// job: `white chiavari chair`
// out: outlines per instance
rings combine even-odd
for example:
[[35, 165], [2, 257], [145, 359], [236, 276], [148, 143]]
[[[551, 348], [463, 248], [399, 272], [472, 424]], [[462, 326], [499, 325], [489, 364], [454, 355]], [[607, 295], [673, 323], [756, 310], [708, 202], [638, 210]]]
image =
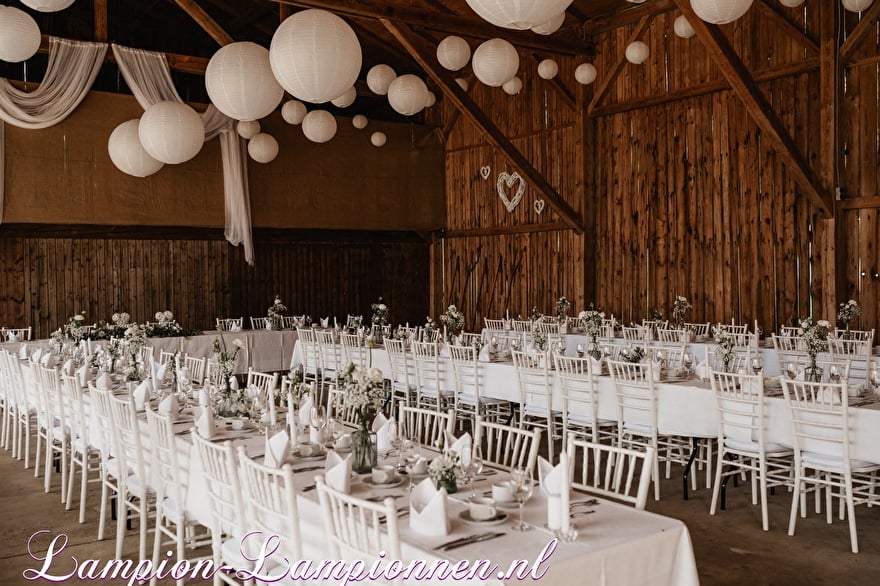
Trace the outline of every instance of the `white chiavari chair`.
[[263, 330], [270, 329], [271, 324], [271, 320], [267, 317], [263, 316], [259, 317], [255, 317], [251, 316], [250, 318], [251, 330]]
[[186, 355], [185, 354], [183, 366], [187, 369], [190, 381], [195, 385], [202, 386], [204, 383], [206, 376], [206, 369], [207, 359], [204, 357], [197, 357]]
[[67, 483], [66, 509], [71, 510], [77, 467], [80, 469], [80, 492], [79, 523], [85, 523], [87, 488], [89, 483], [101, 483], [101, 459], [100, 450], [90, 441], [89, 428], [89, 421], [83, 401], [83, 393], [77, 376], [61, 375], [61, 382], [66, 401], [65, 400], [67, 418], [70, 429], [70, 454], [69, 473]]
[[441, 331], [438, 329], [430, 328], [421, 328], [418, 336], [418, 340], [422, 342], [426, 342], [433, 343], [438, 342], [441, 336]]
[[552, 410], [552, 389], [549, 371], [549, 363], [550, 359], [545, 353], [536, 354], [525, 352], [513, 351], [512, 355], [519, 389], [520, 402], [519, 409], [519, 427], [525, 427], [534, 426], [547, 431], [548, 461], [554, 463], [557, 418], [561, 415]]
[[828, 335], [827, 340], [828, 352], [833, 360], [847, 360], [850, 366], [847, 380], [854, 385], [866, 385], [872, 357], [873, 330], [864, 334], [845, 339], [838, 335]]
[[482, 344], [483, 338], [481, 333], [474, 333], [462, 332], [457, 340], [458, 344], [456, 345], [467, 346], [474, 346]]
[[638, 510], [645, 510], [654, 460], [656, 459], [656, 449], [650, 445], [643, 451], [587, 441], [572, 434], [567, 443], [567, 449], [570, 469], [569, 474], [572, 488], [591, 494], [624, 502], [632, 505]]
[[685, 322], [684, 326], [688, 331], [692, 332], [695, 338], [698, 337], [705, 338], [709, 336], [710, 330], [710, 322], [703, 323], [699, 323]]
[[330, 379], [332, 379], [343, 373], [347, 364], [344, 361], [344, 354], [341, 346], [338, 341], [334, 330], [314, 330], [316, 338], [316, 342], [320, 357], [321, 363], [321, 371], [324, 384], [328, 384]]
[[534, 323], [530, 320], [512, 320], [511, 323], [513, 331], [522, 334], [520, 335], [530, 334], [534, 329]]
[[474, 437], [474, 444], [482, 447], [484, 461], [495, 467], [510, 470], [517, 468], [526, 468], [535, 472], [541, 438], [541, 433], [536, 429], [528, 429], [496, 422], [487, 421], [478, 415], [476, 422]]
[[32, 327], [28, 327], [24, 328], [0, 328], [0, 341], [5, 342], [15, 342], [30, 341], [32, 338]]
[[8, 363], [9, 353], [5, 350], [0, 350], [0, 415], [2, 415], [2, 420], [0, 420], [0, 446], [7, 450], [11, 448], [7, 440], [8, 436], [8, 432], [13, 414], [13, 394], [11, 386], [11, 369]]
[[651, 337], [651, 329], [643, 326], [622, 326], [622, 332], [624, 340], [628, 342], [639, 342], [643, 343], [649, 341]]
[[216, 318], [216, 323], [217, 327], [224, 331], [241, 331], [243, 327], [243, 316], [238, 318]]
[[688, 341], [688, 330], [686, 329], [662, 328], [657, 330], [658, 340], [661, 344], [686, 344]]
[[453, 409], [443, 412], [432, 409], [425, 409], [403, 405], [399, 405], [398, 410], [399, 415], [398, 420], [401, 431], [401, 437], [418, 441], [422, 445], [435, 448], [445, 437], [444, 432], [454, 433], [455, 415]]
[[44, 479], [44, 491], [48, 493], [51, 487], [53, 464], [57, 457], [59, 464], [59, 472], [61, 479], [61, 502], [65, 504], [67, 495], [68, 466], [70, 431], [65, 405], [64, 392], [62, 388], [59, 369], [39, 366], [38, 380], [46, 413], [46, 433]]
[[715, 328], [722, 329], [728, 333], [735, 334], [745, 334], [749, 333], [747, 324], [729, 324], [717, 323]]
[[160, 348], [158, 363], [159, 365], [168, 363], [174, 359], [175, 353], [174, 351], [168, 351]]
[[459, 429], [464, 429], [463, 423], [469, 419], [473, 431], [475, 424], [475, 418], [478, 414], [491, 421], [497, 421], [509, 419], [510, 414], [509, 403], [505, 400], [482, 396], [483, 377], [482, 364], [478, 359], [478, 352], [475, 346], [470, 345], [450, 346], [451, 359], [455, 381], [454, 408]]
[[154, 357], [154, 347], [146, 345], [141, 348], [139, 356], [140, 363], [143, 365], [148, 366], [152, 364]]
[[592, 442], [600, 442], [604, 440], [608, 443], [613, 443], [616, 437], [616, 421], [598, 418], [598, 376], [601, 372], [596, 372], [596, 365], [588, 355], [582, 358], [563, 356], [556, 354], [554, 360], [560, 383], [563, 407], [562, 412], [563, 438], [567, 438], [573, 433]]
[[503, 332], [506, 330], [505, 323], [505, 319], [493, 319], [484, 317], [484, 322], [485, 328], [491, 332]]
[[297, 320], [298, 316], [281, 316], [281, 327], [284, 329], [294, 329], [297, 324]]
[[353, 427], [357, 427], [360, 421], [357, 411], [351, 407], [345, 405], [345, 397], [346, 393], [344, 389], [339, 388], [335, 385], [331, 385], [328, 390], [327, 397], [327, 407], [326, 411], [328, 420], [332, 418]]
[[317, 343], [316, 330], [312, 328], [297, 327], [297, 336], [302, 348], [303, 371], [304, 381], [308, 382], [317, 381], [321, 370], [321, 357], [319, 348]]
[[399, 339], [385, 339], [384, 348], [388, 357], [391, 373], [391, 413], [396, 413], [398, 404], [410, 405], [415, 403], [417, 388], [417, 378], [411, 354], [407, 349], [407, 341]]
[[[89, 417], [97, 419], [98, 431], [98, 447], [100, 451], [101, 464], [100, 475], [102, 491], [99, 517], [98, 540], [104, 540], [108, 507], [115, 514], [115, 505], [119, 492], [119, 477], [121, 473], [129, 474], [128, 470], [120, 464], [122, 460], [117, 455], [114, 438], [115, 430], [111, 414], [110, 391], [106, 389], [98, 389], [91, 381], [88, 383], [90, 408]], [[117, 518], [117, 522], [125, 522]]]
[[661, 342], [660, 345], [654, 348], [654, 358], [662, 361], [663, 365], [669, 368], [679, 368], [683, 366], [683, 360], [684, 354], [687, 350], [687, 346], [683, 344], [673, 343], [665, 343]]
[[413, 341], [412, 346], [417, 382], [417, 396], [416, 403], [418, 407], [432, 408], [442, 412], [454, 399], [454, 393], [451, 382], [447, 379], [446, 370], [440, 362], [440, 345], [436, 342], [423, 342]]
[[857, 340], [873, 342], [875, 331], [874, 329], [868, 330], [848, 330], [840, 328], [835, 328], [834, 335], [838, 338], [844, 340]]
[[365, 339], [361, 335], [342, 332], [340, 335], [341, 344], [344, 355], [344, 361], [346, 364], [351, 363], [360, 368], [368, 368], [370, 364], [370, 349], [365, 346]]
[[556, 321], [548, 321], [545, 317], [535, 322], [536, 330], [545, 334], [560, 334], [560, 323]]

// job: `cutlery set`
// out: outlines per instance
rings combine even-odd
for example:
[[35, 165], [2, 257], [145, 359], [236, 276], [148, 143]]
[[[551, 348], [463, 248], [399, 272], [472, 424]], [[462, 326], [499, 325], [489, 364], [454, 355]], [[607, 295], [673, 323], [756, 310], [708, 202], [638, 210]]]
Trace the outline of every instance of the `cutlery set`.
[[506, 535], [504, 532], [485, 532], [487, 533], [476, 534], [450, 541], [433, 548], [436, 550], [448, 551], [471, 544], [485, 541]]

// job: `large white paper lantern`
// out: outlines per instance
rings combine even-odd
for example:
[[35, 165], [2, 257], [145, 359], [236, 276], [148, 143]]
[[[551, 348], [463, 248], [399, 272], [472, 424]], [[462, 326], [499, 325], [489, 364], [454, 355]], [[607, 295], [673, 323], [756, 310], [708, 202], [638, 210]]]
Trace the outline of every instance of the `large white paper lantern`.
[[11, 62], [20, 62], [28, 59], [35, 55], [39, 48], [41, 40], [41, 34], [37, 23], [29, 14], [15, 7], [0, 6], [0, 60]]
[[356, 90], [354, 86], [352, 86], [341, 95], [330, 101], [332, 104], [340, 108], [345, 108], [353, 104], [356, 98]]
[[385, 64], [379, 64], [374, 66], [368, 71], [366, 79], [369, 89], [378, 95], [386, 95], [391, 82], [397, 77], [396, 73], [393, 68]]
[[253, 160], [259, 163], [268, 163], [275, 159], [279, 151], [279, 146], [275, 138], [268, 134], [261, 133], [254, 136], [248, 143], [248, 153]]
[[428, 90], [426, 85], [418, 76], [410, 74], [406, 74], [395, 79], [388, 88], [388, 101], [392, 108], [397, 112], [404, 115], [412, 115], [421, 111], [424, 107], [426, 103]]
[[484, 41], [475, 51], [472, 62], [472, 67], [475, 75], [481, 82], [492, 87], [500, 87], [516, 75], [519, 65], [519, 56], [513, 45], [507, 41], [499, 38]]
[[238, 120], [256, 120], [264, 117], [274, 111], [283, 98], [284, 90], [273, 75], [269, 60], [269, 51], [256, 43], [244, 41], [229, 44], [221, 48], [211, 57], [205, 72], [205, 84], [209, 98], [216, 108], [231, 118]]
[[243, 139], [250, 140], [256, 135], [261, 132], [261, 127], [259, 122], [255, 121], [239, 121], [237, 124], [237, 132]]
[[368, 120], [366, 116], [359, 114], [352, 117], [352, 125], [357, 129], [364, 129], [368, 124]]
[[273, 36], [270, 47], [270, 62], [273, 73], [283, 88], [300, 100], [315, 103], [327, 102], [339, 96], [355, 83], [360, 72], [362, 60], [361, 48], [356, 35], [349, 25], [335, 14], [319, 9], [307, 9], [292, 15], [283, 21]]
[[459, 87], [464, 91], [467, 92], [469, 88], [469, 86], [468, 81], [464, 78], [455, 78], [454, 80]]
[[374, 132], [371, 136], [371, 142], [373, 146], [380, 147], [385, 146], [387, 139], [386, 135], [382, 132]]
[[714, 24], [724, 24], [729, 23], [739, 18], [745, 14], [752, 4], [752, 0], [690, 0], [692, 8], [699, 18], [707, 22]]
[[42, 12], [56, 12], [65, 9], [73, 4], [74, 0], [21, 0], [23, 4], [35, 10]]
[[433, 92], [429, 90], [427, 93], [425, 104], [425, 108], [433, 107], [436, 103], [436, 96]]
[[448, 36], [439, 43], [437, 50], [437, 59], [441, 66], [450, 71], [457, 71], [466, 66], [470, 59], [471, 55], [471, 50], [467, 42], [459, 36]]
[[634, 41], [628, 45], [625, 51], [625, 57], [630, 63], [637, 64], [643, 63], [648, 57], [650, 52], [648, 45], [641, 41]]
[[680, 15], [675, 19], [673, 28], [676, 35], [681, 38], [690, 38], [694, 36], [695, 32], [690, 23], [684, 15]]
[[324, 110], [313, 110], [306, 115], [302, 122], [302, 130], [307, 139], [316, 143], [323, 143], [330, 140], [335, 136], [337, 129], [337, 124], [335, 119], [332, 114]]
[[565, 12], [563, 11], [546, 22], [535, 25], [531, 28], [532, 32], [543, 35], [548, 35], [557, 31], [563, 23], [565, 18]]
[[154, 158], [166, 164], [177, 164], [190, 160], [198, 154], [204, 142], [205, 134], [204, 126], [201, 116], [189, 106], [183, 103], [172, 101], [162, 101], [150, 106], [139, 119], [139, 138], [145, 150]]
[[282, 107], [282, 118], [288, 123], [294, 125], [300, 124], [307, 113], [307, 108], [303, 103], [297, 100], [288, 100]]
[[502, 88], [504, 92], [510, 95], [514, 95], [518, 94], [521, 90], [523, 86], [523, 82], [518, 76], [514, 76], [514, 77], [503, 84]]
[[871, 6], [874, 0], [842, 0], [843, 7], [847, 10], [853, 12], [861, 12], [865, 10]]
[[468, 5], [483, 19], [500, 27], [519, 30], [524, 30], [546, 22], [552, 18], [565, 11], [573, 0], [467, 0]]
[[575, 70], [575, 78], [578, 83], [585, 85], [592, 83], [597, 77], [597, 68], [591, 63], [582, 63]]
[[113, 130], [108, 141], [108, 152], [112, 162], [119, 170], [129, 175], [137, 177], [145, 177], [153, 174], [161, 169], [165, 164], [150, 156], [141, 144], [138, 131], [139, 119], [134, 119], [122, 123]]
[[545, 59], [540, 62], [538, 66], [538, 74], [542, 79], [549, 80], [554, 78], [558, 73], [559, 68], [557, 62], [552, 59]]

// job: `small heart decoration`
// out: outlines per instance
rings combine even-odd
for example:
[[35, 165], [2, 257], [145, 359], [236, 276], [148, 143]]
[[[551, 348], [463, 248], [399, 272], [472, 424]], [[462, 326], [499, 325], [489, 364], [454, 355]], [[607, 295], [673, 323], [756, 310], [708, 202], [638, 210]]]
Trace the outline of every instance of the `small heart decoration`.
[[533, 206], [535, 211], [539, 216], [544, 211], [546, 204], [545, 200], [541, 199], [538, 199], [534, 201]]
[[491, 168], [488, 166], [483, 166], [480, 170], [480, 174], [483, 180], [487, 180], [489, 177], [491, 172]]
[[[513, 212], [520, 202], [524, 194], [526, 186], [525, 180], [516, 173], [508, 174], [507, 172], [503, 172], [498, 175], [496, 186], [498, 194], [505, 206], [508, 212]], [[508, 197], [507, 189], [514, 187], [516, 184], [516, 190], [512, 198]]]

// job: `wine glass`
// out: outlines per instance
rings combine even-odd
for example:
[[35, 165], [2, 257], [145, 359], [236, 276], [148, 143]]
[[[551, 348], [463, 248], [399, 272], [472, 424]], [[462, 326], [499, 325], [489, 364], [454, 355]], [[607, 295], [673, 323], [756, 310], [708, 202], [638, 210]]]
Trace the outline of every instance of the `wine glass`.
[[788, 362], [786, 365], [786, 375], [790, 380], [794, 380], [797, 375], [798, 370], [797, 365], [793, 362]]
[[510, 345], [511, 349], [515, 351], [519, 350], [520, 343], [518, 339], [515, 338], [510, 341]]
[[532, 527], [523, 521], [523, 510], [525, 502], [531, 498], [533, 490], [533, 483], [530, 469], [524, 468], [515, 468], [511, 473], [511, 488], [514, 499], [519, 505], [519, 522], [511, 528], [516, 531], [530, 531]]
[[469, 481], [471, 490], [471, 498], [475, 497], [474, 481], [476, 476], [482, 472], [484, 463], [482, 455], [481, 446], [477, 445], [473, 445], [463, 451], [465, 452], [462, 455], [463, 469], [465, 474], [465, 478]]
[[577, 357], [579, 358], [583, 358], [585, 354], [585, 350], [583, 345], [581, 344], [577, 344], [576, 349]]
[[421, 446], [417, 440], [405, 440], [402, 447], [404, 457], [407, 467], [408, 475], [409, 479], [408, 492], [411, 492], [413, 488], [413, 474], [414, 468], [421, 458]]
[[399, 432], [399, 426], [396, 420], [393, 418], [388, 421], [388, 434], [389, 442], [391, 446], [391, 450], [388, 454], [389, 457], [393, 455], [399, 455], [400, 448], [402, 439]]
[[830, 382], [834, 383], [838, 383], [840, 381], [841, 375], [840, 369], [838, 365], [832, 364], [829, 368], [829, 376]]
[[318, 439], [318, 443], [320, 443], [323, 431], [327, 424], [327, 420], [325, 408], [323, 405], [312, 406], [310, 411], [309, 418], [310, 425], [316, 430], [316, 434]]
[[754, 373], [756, 375], [762, 372], [764, 365], [763, 359], [760, 357], [756, 357], [751, 360], [751, 366]]

